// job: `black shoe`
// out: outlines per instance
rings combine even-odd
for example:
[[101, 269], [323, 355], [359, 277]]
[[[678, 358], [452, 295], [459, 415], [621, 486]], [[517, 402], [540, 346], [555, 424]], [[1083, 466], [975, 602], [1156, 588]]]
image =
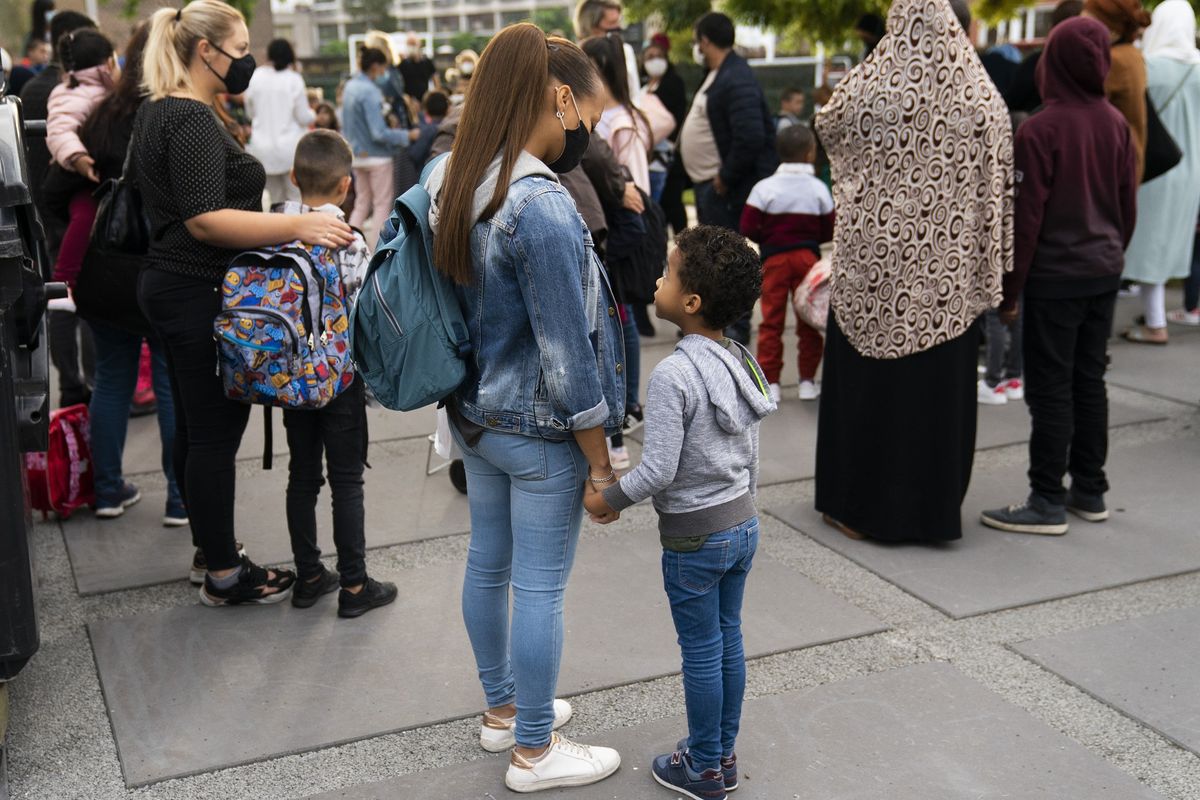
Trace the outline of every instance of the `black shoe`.
[[642, 427], [644, 423], [644, 412], [642, 407], [637, 404], [626, 406], [626, 414], [623, 422], [622, 431], [622, 435], [628, 435], [636, 431]]
[[[207, 565], [206, 558], [201, 548], [196, 548], [194, 555], [193, 562], [189, 572], [189, 582], [197, 586], [203, 586], [207, 572]], [[234, 543], [239, 558], [243, 558], [247, 555], [243, 544], [239, 541]]]
[[237, 583], [227, 589], [216, 588], [210, 576], [206, 576], [205, 583], [199, 592], [202, 604], [212, 607], [227, 605], [254, 604], [273, 604], [288, 599], [292, 592], [295, 581], [295, 573], [289, 570], [274, 569], [275, 577], [270, 579], [268, 570], [251, 562], [248, 557], [243, 556]]
[[1067, 510], [1084, 520], [1097, 523], [1105, 521], [1110, 517], [1106, 506], [1103, 495], [1092, 495], [1081, 492], [1072, 487], [1069, 493], [1066, 505]]
[[358, 617], [373, 609], [388, 605], [396, 599], [398, 592], [396, 585], [389, 582], [380, 582], [368, 577], [362, 589], [356, 594], [351, 592], [344, 588], [339, 592], [338, 601], [338, 617], [353, 618]]
[[1061, 535], [1067, 533], [1068, 525], [1065, 506], [1051, 503], [1036, 493], [1032, 493], [1025, 502], [1004, 508], [984, 511], [981, 516], [981, 522], [985, 525], [1002, 531], [1046, 535]]
[[338, 590], [340, 577], [336, 571], [323, 569], [315, 580], [306, 580], [298, 579], [294, 586], [291, 601], [293, 606], [299, 608], [308, 608], [314, 605], [321, 596]]
[[456, 459], [451, 462], [449, 469], [449, 476], [452, 484], [457, 491], [464, 495], [468, 495], [468, 490], [467, 479], [464, 462], [460, 459]]

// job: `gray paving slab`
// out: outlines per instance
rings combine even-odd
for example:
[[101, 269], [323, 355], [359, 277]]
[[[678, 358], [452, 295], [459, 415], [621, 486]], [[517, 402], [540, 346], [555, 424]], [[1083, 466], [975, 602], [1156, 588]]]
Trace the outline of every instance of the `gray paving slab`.
[[[367, 408], [370, 441], [379, 442], [427, 436], [436, 429], [436, 411], [432, 406], [412, 412], [396, 412], [381, 408]], [[131, 475], [160, 471], [160, 444], [157, 419], [154, 415], [130, 420], [123, 462], [125, 472]], [[265, 429], [261, 409], [253, 408], [238, 454], [239, 460], [259, 459], [262, 455]], [[273, 453], [286, 455], [287, 445], [280, 410], [273, 411]]]
[[1200, 755], [1200, 684], [1197, 680], [1197, 665], [1200, 661], [1200, 607], [1188, 608], [1019, 643], [1012, 648], [1105, 703], [1136, 719], [1183, 747]]
[[[140, 587], [185, 578], [193, 553], [190, 529], [166, 529], [160, 526], [165, 504], [165, 488], [145, 489], [143, 500], [116, 520], [98, 520], [84, 510], [62, 525], [79, 593], [88, 594]], [[445, 472], [425, 477], [427, 442], [417, 439], [372, 446], [369, 457], [373, 468], [365, 471], [365, 496], [368, 547], [379, 547], [468, 531], [470, 527], [467, 499], [454, 490]], [[269, 471], [260, 471], [256, 463], [241, 464], [237, 490], [236, 529], [252, 558], [261, 563], [278, 563], [292, 560], [285, 513], [286, 455]], [[318, 506], [319, 540], [324, 551], [333, 552], [328, 486], [322, 490]]]
[[[304, 612], [284, 606], [214, 610], [196, 606], [88, 623], [97, 666], [127, 784], [139, 785], [477, 714], [483, 702], [460, 614], [461, 564], [447, 564], [391, 575], [401, 590], [399, 602], [357, 621], [337, 620], [330, 600]], [[569, 695], [673, 673], [679, 669], [679, 654], [661, 580], [657, 539], [650, 533], [636, 538], [587, 537], [581, 542], [566, 604], [566, 639], [558, 692]], [[754, 569], [746, 597], [745, 630], [747, 654], [764, 655], [879, 632], [885, 625], [791, 569], [771, 561], [766, 543]]]
[[[741, 776], [738, 800], [778, 800], [809, 797], [825, 800], [963, 800], [967, 798], [1051, 798], [1070, 800], [1160, 798], [1157, 793], [946, 664], [931, 663], [746, 702], [738, 747]], [[635, 800], [679, 797], [653, 782], [647, 763], [654, 754], [668, 749], [686, 732], [686, 718], [676, 717], [588, 738], [618, 748], [624, 763], [615, 776], [595, 786], [540, 793], [546, 800]], [[410, 797], [425, 800], [482, 800], [505, 797], [503, 758], [487, 758], [454, 768], [417, 773], [399, 779], [317, 795], [311, 800], [389, 800]]]
[[810, 502], [767, 507], [770, 512], [824, 544], [953, 617], [961, 618], [1200, 569], [1200, 538], [1196, 534], [1196, 500], [1194, 488], [1174, 479], [1176, 475], [1193, 474], [1200, 459], [1200, 439], [1193, 438], [1121, 448], [1110, 453], [1108, 472], [1112, 489], [1107, 499], [1113, 516], [1104, 524], [1087, 523], [1072, 517], [1069, 534], [1058, 538], [1004, 533], [983, 527], [978, 521], [979, 512], [1020, 500], [1028, 493], [1024, 464], [990, 468], [977, 460], [971, 488], [963, 506], [963, 538], [955, 542], [931, 545], [851, 541], [824, 524]]
[[1176, 326], [1171, 327], [1171, 342], [1165, 346], [1138, 345], [1115, 336], [1110, 345], [1112, 366], [1106, 379], [1114, 385], [1194, 405], [1200, 405], [1200, 335], [1176, 335]]
[[[760, 484], [764, 486], [814, 478], [819, 403], [799, 401], [789, 388], [778, 410], [763, 422], [760, 439]], [[1021, 443], [1028, 440], [1030, 428], [1028, 411], [1023, 401], [1000, 406], [978, 407], [977, 449], [981, 450]], [[1110, 426], [1115, 427], [1161, 419], [1161, 413], [1114, 402], [1110, 406]], [[643, 434], [639, 431], [630, 438], [640, 441]]]

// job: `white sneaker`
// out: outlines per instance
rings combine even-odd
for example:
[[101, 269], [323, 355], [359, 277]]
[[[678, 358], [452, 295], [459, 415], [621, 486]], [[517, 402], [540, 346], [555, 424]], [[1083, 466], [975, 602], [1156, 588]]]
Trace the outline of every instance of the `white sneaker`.
[[1008, 398], [1005, 388], [1005, 384], [1000, 384], [993, 388], [989, 386], [985, 380], [981, 379], [978, 383], [977, 394], [977, 399], [979, 404], [988, 405], [1002, 405], [1008, 403]]
[[798, 393], [799, 399], [803, 401], [810, 401], [818, 399], [820, 395], [820, 387], [812, 381], [805, 380], [800, 382]]
[[781, 388], [779, 383], [771, 383], [768, 388], [771, 401], [777, 405], [781, 402]]
[[1181, 308], [1169, 311], [1166, 315], [1167, 319], [1170, 323], [1194, 327], [1200, 327], [1200, 309], [1189, 311]]
[[611, 465], [614, 470], [621, 470], [628, 469], [631, 465], [631, 459], [625, 446], [619, 447], [610, 447], [609, 452]]
[[526, 793], [555, 788], [583, 786], [598, 782], [612, 775], [620, 767], [620, 756], [616, 750], [605, 747], [584, 745], [573, 742], [554, 733], [549, 747], [544, 754], [533, 762], [513, 752], [505, 778], [505, 784], [512, 791]]
[[1024, 394], [1023, 381], [1019, 378], [1007, 380], [1003, 385], [1004, 392], [1007, 400], [1014, 401], [1020, 401], [1024, 399]]
[[[495, 753], [510, 749], [515, 745], [515, 717], [506, 719], [485, 712], [481, 728], [480, 743], [484, 750]], [[567, 723], [573, 714], [573, 709], [568, 701], [560, 699], [554, 699], [554, 720], [552, 729], [557, 730]]]

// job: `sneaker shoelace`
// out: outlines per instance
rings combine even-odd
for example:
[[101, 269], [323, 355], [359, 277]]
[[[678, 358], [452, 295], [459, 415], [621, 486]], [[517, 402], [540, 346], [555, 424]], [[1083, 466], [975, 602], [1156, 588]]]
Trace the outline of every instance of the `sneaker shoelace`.
[[561, 736], [553, 732], [551, 746], [568, 753], [585, 757], [590, 758], [592, 754], [589, 746], [571, 740]]

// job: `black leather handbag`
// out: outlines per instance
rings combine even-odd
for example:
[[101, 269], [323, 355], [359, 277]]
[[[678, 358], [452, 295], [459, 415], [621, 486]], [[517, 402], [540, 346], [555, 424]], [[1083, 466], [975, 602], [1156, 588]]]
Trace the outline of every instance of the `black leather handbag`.
[[130, 176], [130, 164], [136, 135], [131, 140], [119, 178], [107, 180], [93, 193], [99, 203], [91, 238], [91, 246], [112, 253], [143, 255], [148, 251], [150, 232], [149, 222], [144, 212], [140, 193]]

